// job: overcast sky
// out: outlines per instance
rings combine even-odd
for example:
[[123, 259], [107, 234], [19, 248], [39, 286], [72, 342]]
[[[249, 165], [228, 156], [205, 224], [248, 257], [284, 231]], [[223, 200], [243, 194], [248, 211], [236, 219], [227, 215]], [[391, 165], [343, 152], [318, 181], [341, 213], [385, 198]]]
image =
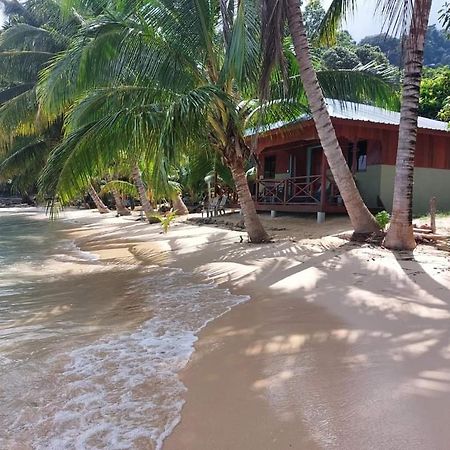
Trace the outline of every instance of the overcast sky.
[[[382, 26], [382, 22], [376, 15], [374, 11], [374, 7], [378, 0], [358, 0], [358, 4], [359, 6], [354, 16], [355, 17], [348, 18], [347, 23], [344, 27], [350, 32], [354, 39], [358, 41], [364, 37], [370, 35], [378, 34], [381, 30]], [[432, 10], [430, 19], [430, 23], [433, 24], [437, 23], [438, 13], [445, 1], [446, 0], [434, 0], [432, 3]], [[330, 4], [331, 0], [321, 0], [325, 8]], [[3, 22], [3, 16], [0, 10], [0, 22]]]

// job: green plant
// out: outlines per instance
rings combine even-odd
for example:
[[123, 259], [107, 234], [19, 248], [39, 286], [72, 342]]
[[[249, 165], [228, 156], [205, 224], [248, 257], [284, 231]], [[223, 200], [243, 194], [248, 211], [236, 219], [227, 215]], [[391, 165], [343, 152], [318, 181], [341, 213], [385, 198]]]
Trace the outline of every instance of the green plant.
[[[64, 0], [63, 4], [67, 10], [95, 7], [76, 37], [72, 39], [68, 50], [60, 54], [42, 71], [38, 88], [39, 110], [42, 117], [57, 117], [66, 112], [64, 141], [51, 153], [39, 183], [41, 190], [57, 194], [69, 202], [74, 190], [84, 188], [83, 180], [92, 178], [92, 168], [101, 174], [104, 167], [117, 161], [125, 152], [132, 161], [142, 161], [141, 169], [153, 194], [157, 183], [170, 181], [170, 168], [178, 166], [195, 149], [203, 158], [206, 151], [215, 152], [217, 160], [226, 164], [229, 178], [233, 177], [251, 242], [263, 242], [269, 239], [258, 217], [245, 176], [246, 163], [253, 153], [245, 130], [262, 130], [279, 120], [290, 121], [309, 111], [299, 73], [300, 66], [294, 61], [289, 45], [277, 45], [287, 54], [281, 58], [267, 58], [277, 66], [272, 76], [267, 76], [267, 98], [259, 99], [261, 73], [264, 59], [261, 49], [260, 6], [258, 2], [222, 2], [202, 0], [176, 2]], [[344, 100], [391, 103], [392, 88], [385, 80], [361, 69], [340, 72], [324, 71], [318, 75], [322, 90], [330, 97]], [[289, 79], [282, 83], [281, 72], [286, 70]], [[143, 165], [144, 161], [156, 169], [151, 171]], [[188, 192], [193, 186], [183, 185]], [[212, 165], [219, 175], [218, 165]], [[287, 61], [280, 69], [280, 61]]]
[[177, 211], [175, 210], [170, 212], [169, 212], [164, 215], [158, 214], [153, 215], [152, 217], [158, 219], [161, 224], [164, 233], [167, 233], [172, 221], [175, 219]]
[[380, 229], [384, 231], [386, 227], [390, 220], [390, 215], [387, 211], [383, 210], [383, 211], [378, 212], [375, 217], [376, 220], [378, 225], [379, 225]]

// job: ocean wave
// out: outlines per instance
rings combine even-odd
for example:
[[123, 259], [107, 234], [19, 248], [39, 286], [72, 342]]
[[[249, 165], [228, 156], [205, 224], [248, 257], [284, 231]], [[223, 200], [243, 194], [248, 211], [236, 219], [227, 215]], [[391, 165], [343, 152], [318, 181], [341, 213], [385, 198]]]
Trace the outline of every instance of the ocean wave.
[[229, 291], [217, 288], [214, 284], [194, 284], [189, 275], [181, 271], [169, 269], [156, 269], [146, 278], [130, 287], [131, 295], [147, 296], [145, 306], [151, 310], [152, 318], [142, 324], [138, 330], [104, 338], [72, 351], [69, 356], [71, 361], [64, 369], [59, 397], [46, 408], [46, 420], [41, 423], [42, 429], [53, 430], [35, 442], [35, 449], [53, 449], [70, 448], [83, 449], [106, 448], [113, 450], [136, 448], [151, 448], [150, 442], [159, 450], [164, 440], [179, 422], [185, 389], [177, 374], [187, 363], [193, 352], [198, 333], [207, 323], [223, 314], [234, 306], [247, 300], [247, 297], [232, 295]]
[[6, 245], [0, 279], [0, 309], [5, 330], [0, 348], [0, 399], [4, 407], [0, 412], [0, 448], [70, 449], [160, 449], [163, 442], [179, 421], [186, 388], [177, 376], [193, 353], [198, 332], [208, 323], [249, 298], [235, 295], [210, 283], [195, 283], [191, 275], [176, 269], [148, 267], [130, 262], [121, 266], [104, 264], [90, 253], [81, 251], [72, 240], [61, 238], [46, 221], [34, 221], [1, 216]]

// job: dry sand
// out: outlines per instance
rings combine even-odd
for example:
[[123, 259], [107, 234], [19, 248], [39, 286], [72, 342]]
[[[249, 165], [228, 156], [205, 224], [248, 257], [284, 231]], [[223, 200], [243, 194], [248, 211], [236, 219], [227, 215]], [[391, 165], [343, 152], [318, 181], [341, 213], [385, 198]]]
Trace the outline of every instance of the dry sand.
[[[201, 279], [211, 279], [237, 293], [251, 295], [250, 301], [237, 307], [205, 328], [196, 346], [197, 350], [182, 378], [188, 389], [181, 422], [165, 443], [164, 450], [376, 449], [450, 449], [450, 254], [421, 245], [413, 252], [394, 253], [379, 247], [354, 244], [333, 234], [350, 230], [346, 217], [330, 218], [324, 225], [317, 225], [312, 218], [281, 217], [263, 220], [278, 238], [274, 243], [258, 246], [239, 242], [243, 232], [177, 222], [167, 235], [160, 234], [159, 226], [133, 222], [131, 218], [100, 217], [92, 213], [76, 212], [67, 214], [82, 225], [73, 233], [84, 248], [97, 252], [107, 259], [136, 257], [143, 262], [176, 266], [195, 273]], [[437, 226], [450, 228], [450, 220], [441, 219]]]

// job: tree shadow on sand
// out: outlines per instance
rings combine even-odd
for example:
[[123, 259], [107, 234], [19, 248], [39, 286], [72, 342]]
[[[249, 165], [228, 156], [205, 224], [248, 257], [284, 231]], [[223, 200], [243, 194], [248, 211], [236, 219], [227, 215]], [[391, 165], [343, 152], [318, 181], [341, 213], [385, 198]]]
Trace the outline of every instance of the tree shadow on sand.
[[[207, 242], [204, 247], [206, 275], [217, 281], [227, 281], [233, 290], [255, 294], [256, 303], [238, 306], [225, 317], [218, 320], [207, 336], [207, 346], [217, 339], [235, 352], [219, 352], [222, 361], [206, 349], [203, 357], [211, 371], [205, 381], [209, 393], [216, 402], [220, 401], [220, 393], [214, 393], [224, 372], [244, 383], [244, 391], [238, 395], [270, 398], [282, 421], [303, 423], [310, 432], [309, 436], [319, 447], [333, 441], [341, 448], [440, 448], [450, 437], [446, 423], [450, 401], [450, 331], [448, 325], [450, 317], [450, 298], [447, 288], [428, 274], [414, 256], [389, 252], [385, 250], [348, 242], [337, 248], [312, 253], [307, 244], [293, 243], [270, 244], [259, 251], [256, 247], [222, 243], [217, 257], [218, 245], [222, 236], [220, 232], [211, 237], [215, 258], [208, 260]], [[244, 364], [258, 369], [247, 375], [238, 370]], [[186, 267], [191, 254], [180, 255], [180, 261]], [[171, 241], [171, 248], [182, 248], [182, 240]]]

